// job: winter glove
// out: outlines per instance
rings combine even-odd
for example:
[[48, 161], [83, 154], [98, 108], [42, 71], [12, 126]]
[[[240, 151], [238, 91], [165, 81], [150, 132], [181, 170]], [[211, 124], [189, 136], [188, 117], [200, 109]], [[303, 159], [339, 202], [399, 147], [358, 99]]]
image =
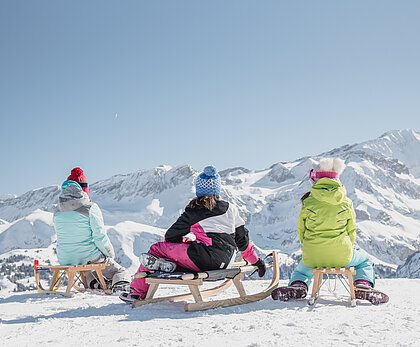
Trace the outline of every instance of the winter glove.
[[258, 275], [259, 277], [263, 277], [265, 275], [266, 271], [266, 266], [264, 262], [260, 257], [257, 262], [251, 265], [257, 266], [258, 268]]
[[110, 244], [106, 246], [105, 249], [107, 251], [110, 258], [114, 258], [115, 257], [115, 253], [112, 245]]

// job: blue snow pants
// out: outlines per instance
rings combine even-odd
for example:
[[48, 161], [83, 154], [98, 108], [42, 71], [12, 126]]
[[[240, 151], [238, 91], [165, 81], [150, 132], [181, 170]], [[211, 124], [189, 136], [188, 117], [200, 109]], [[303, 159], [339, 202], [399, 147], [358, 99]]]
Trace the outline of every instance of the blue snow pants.
[[[374, 265], [372, 261], [366, 253], [357, 250], [353, 250], [353, 255], [352, 259], [349, 264], [346, 265], [346, 267], [355, 267], [356, 273], [353, 277], [353, 281], [360, 280], [365, 280], [369, 281], [374, 288], [375, 282], [375, 276]], [[312, 267], [305, 266], [301, 260], [300, 262], [291, 275], [289, 285], [296, 281], [300, 281], [305, 283], [309, 287], [314, 275], [311, 271]]]

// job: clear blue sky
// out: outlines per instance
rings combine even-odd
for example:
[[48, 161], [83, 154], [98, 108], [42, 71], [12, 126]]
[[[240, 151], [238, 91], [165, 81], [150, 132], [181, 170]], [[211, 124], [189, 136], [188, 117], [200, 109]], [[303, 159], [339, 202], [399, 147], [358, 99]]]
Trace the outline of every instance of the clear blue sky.
[[24, 1], [2, 0], [0, 6], [0, 147], [1, 154], [0, 194], [12, 193], [20, 194], [31, 189], [61, 183], [73, 166], [82, 166], [91, 183], [118, 174], [154, 167], [161, 164], [177, 165], [187, 163], [199, 169], [210, 162], [220, 169], [237, 166], [261, 170], [276, 162], [293, 160], [306, 155], [314, 155], [342, 145], [376, 138], [388, 130], [409, 128], [420, 130], [420, 1], [311, 1], [185, 1], [103, 1]]

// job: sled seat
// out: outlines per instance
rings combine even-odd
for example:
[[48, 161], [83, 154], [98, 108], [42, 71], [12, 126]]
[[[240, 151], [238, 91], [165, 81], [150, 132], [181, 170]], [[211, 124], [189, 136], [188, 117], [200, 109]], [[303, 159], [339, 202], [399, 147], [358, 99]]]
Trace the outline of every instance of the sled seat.
[[[219, 307], [225, 307], [247, 303], [261, 300], [269, 296], [272, 290], [277, 287], [279, 280], [279, 268], [277, 251], [272, 251], [273, 261], [265, 266], [273, 268], [273, 275], [271, 283], [267, 288], [256, 294], [247, 294], [243, 285], [242, 280], [245, 272], [252, 271], [259, 269], [253, 265], [249, 265], [244, 261], [239, 261], [233, 264], [233, 267], [229, 269], [212, 270], [203, 272], [178, 272], [170, 273], [147, 271], [134, 274], [136, 278], [144, 278], [150, 286], [145, 299], [133, 301], [132, 307], [138, 307], [146, 304], [164, 301], [176, 302], [177, 301], [183, 301], [192, 298], [196, 301], [193, 303], [186, 303], [184, 307], [185, 311], [191, 311], [204, 310]], [[160, 284], [179, 285], [184, 285], [189, 287], [190, 293], [172, 296], [153, 298]], [[204, 299], [215, 295], [224, 291], [232, 285], [233, 282], [239, 295], [238, 297], [226, 299], [206, 301]], [[223, 280], [221, 284], [215, 287], [201, 291], [199, 287], [205, 282], [211, 282]]]
[[[354, 267], [338, 267], [336, 268], [315, 268], [310, 271], [315, 274], [314, 275], [312, 294], [308, 301], [309, 305], [314, 305], [319, 296], [320, 290], [325, 281], [323, 283], [323, 275], [326, 274], [329, 280], [328, 274], [337, 275], [341, 282], [348, 291], [350, 295], [350, 303], [352, 307], [356, 306], [356, 302], [355, 293], [353, 282], [353, 277], [356, 273]], [[345, 277], [343, 276], [347, 276], [348, 284], [342, 281], [341, 277]]]
[[203, 272], [198, 273], [189, 271], [185, 272], [174, 272], [170, 273], [157, 271], [158, 272], [151, 271], [147, 271], [135, 274], [135, 277], [138, 278], [146, 277], [149, 279], [153, 278], [154, 279], [177, 280], [188, 280], [201, 279], [204, 281], [217, 281], [227, 279], [232, 279], [242, 271], [239, 267], [235, 267], [230, 269], [225, 269], [211, 270]]
[[[55, 294], [64, 295], [62, 296], [70, 297], [75, 294], [71, 291], [73, 288], [79, 292], [83, 292], [89, 288], [86, 279], [86, 272], [93, 272], [104, 290], [98, 290], [103, 292], [106, 294], [111, 294], [111, 291], [107, 287], [103, 276], [102, 271], [108, 265], [104, 264], [92, 264], [71, 266], [51, 265], [39, 265], [39, 260], [34, 260], [34, 273], [36, 284], [40, 293]], [[53, 275], [48, 289], [46, 289], [41, 285], [39, 271], [52, 271]], [[65, 283], [66, 277], [68, 279], [66, 291], [59, 291], [58, 289]], [[76, 284], [77, 281], [82, 282], [83, 288]]]

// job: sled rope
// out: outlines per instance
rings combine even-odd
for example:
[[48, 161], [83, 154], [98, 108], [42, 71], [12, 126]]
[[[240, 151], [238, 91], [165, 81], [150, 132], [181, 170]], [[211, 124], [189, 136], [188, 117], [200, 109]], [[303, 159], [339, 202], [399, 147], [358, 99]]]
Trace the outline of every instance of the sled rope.
[[76, 272], [75, 277], [75, 281], [74, 279], [75, 284], [76, 282], [83, 283], [83, 282], [81, 278], [80, 273], [78, 275]]
[[335, 292], [337, 287], [337, 276], [335, 276], [334, 287], [335, 288], [331, 289], [331, 285], [332, 277], [331, 279], [330, 274], [327, 274], [328, 282], [328, 288], [329, 292], [335, 296]]
[[[67, 277], [67, 273], [66, 270], [63, 274], [61, 271], [59, 278], [58, 276], [56, 283], [55, 281], [53, 288], [53, 291], [57, 291], [64, 283]], [[58, 283], [60, 284], [58, 285], [57, 285]], [[60, 282], [61, 279], [61, 284]]]
[[[332, 278], [330, 278], [330, 274], [327, 274], [328, 280], [328, 289], [331, 294], [337, 299], [340, 299], [339, 295], [336, 293], [337, 285], [337, 277], [341, 281], [346, 289], [347, 289], [346, 285], [342, 282], [341, 277], [343, 275], [335, 275], [334, 286], [333, 290], [332, 288], [331, 290], [331, 284]], [[350, 295], [350, 292], [349, 293]]]
[[[337, 277], [339, 280], [343, 285], [343, 286], [350, 295], [351, 295], [350, 291], [348, 287], [348, 282], [347, 284], [344, 280], [343, 282], [343, 275], [335, 275], [334, 287], [335, 288], [331, 289], [331, 285], [332, 277], [330, 277], [330, 274], [327, 274], [328, 280], [328, 289], [329, 291], [335, 298], [340, 299], [340, 298], [336, 292], [337, 286]], [[322, 282], [325, 283], [325, 282], [327, 279]]]
[[348, 284], [344, 281], [343, 280], [342, 275], [341, 275], [338, 277], [341, 282], [348, 293], [351, 295], [351, 293], [348, 287]]

